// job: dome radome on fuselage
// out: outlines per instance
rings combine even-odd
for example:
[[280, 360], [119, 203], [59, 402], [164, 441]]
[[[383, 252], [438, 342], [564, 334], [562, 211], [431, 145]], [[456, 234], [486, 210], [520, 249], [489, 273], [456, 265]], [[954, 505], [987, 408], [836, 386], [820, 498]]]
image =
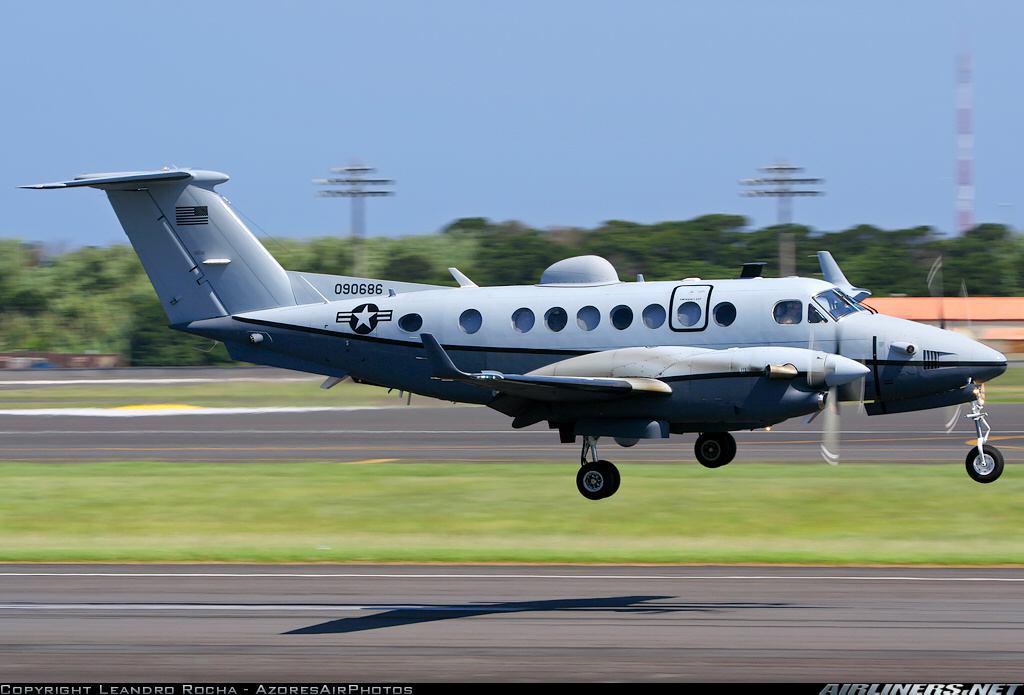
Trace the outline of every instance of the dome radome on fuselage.
[[539, 285], [592, 285], [616, 283], [620, 281], [617, 272], [612, 264], [604, 258], [596, 255], [586, 255], [567, 258], [556, 262], [548, 267], [542, 274]]

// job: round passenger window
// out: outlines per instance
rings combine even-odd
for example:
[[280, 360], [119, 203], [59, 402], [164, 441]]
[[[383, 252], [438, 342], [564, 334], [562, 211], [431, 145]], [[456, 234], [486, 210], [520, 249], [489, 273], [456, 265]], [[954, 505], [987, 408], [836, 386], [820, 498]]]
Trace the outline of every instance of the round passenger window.
[[533, 327], [535, 323], [535, 316], [532, 310], [528, 308], [519, 308], [512, 315], [512, 323], [515, 330], [521, 333], [529, 332]]
[[459, 324], [462, 331], [468, 334], [476, 333], [482, 327], [482, 317], [480, 312], [475, 309], [467, 309], [460, 315]]
[[629, 327], [633, 320], [633, 312], [631, 308], [625, 305], [619, 305], [612, 309], [610, 316], [613, 326], [619, 330], [623, 330]]
[[729, 302], [721, 302], [714, 307], [713, 314], [716, 323], [722, 326], [729, 326], [735, 321], [737, 314], [735, 306]]
[[403, 331], [410, 332], [414, 332], [419, 331], [423, 323], [422, 317], [418, 314], [414, 313], [410, 313], [401, 317], [398, 322], [399, 326]]
[[557, 306], [548, 310], [544, 316], [545, 322], [548, 328], [554, 332], [558, 332], [564, 329], [567, 323], [568, 318], [566, 310]]
[[679, 325], [685, 328], [697, 325], [701, 318], [702, 314], [702, 308], [695, 302], [691, 301], [687, 301], [680, 304], [677, 309], [676, 318]]
[[600, 313], [596, 307], [592, 306], [585, 306], [578, 311], [577, 316], [577, 323], [579, 328], [585, 331], [593, 331], [600, 323]]
[[791, 324], [798, 324], [802, 322], [803, 305], [801, 301], [797, 300], [784, 300], [777, 303], [773, 310], [773, 317], [777, 323], [786, 325]]
[[661, 304], [651, 304], [644, 309], [642, 313], [642, 318], [643, 322], [648, 328], [655, 329], [660, 328], [664, 323], [666, 319], [666, 310]]

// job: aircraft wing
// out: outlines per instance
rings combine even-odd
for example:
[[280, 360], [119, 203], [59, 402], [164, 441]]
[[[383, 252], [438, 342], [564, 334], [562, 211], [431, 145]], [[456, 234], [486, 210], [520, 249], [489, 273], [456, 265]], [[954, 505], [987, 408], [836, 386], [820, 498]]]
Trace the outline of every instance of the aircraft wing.
[[495, 372], [467, 373], [457, 368], [443, 348], [432, 334], [425, 333], [420, 335], [434, 370], [434, 378], [462, 382], [530, 400], [571, 402], [624, 397], [637, 394], [664, 395], [672, 393], [671, 387], [660, 379], [648, 378], [520, 375]]

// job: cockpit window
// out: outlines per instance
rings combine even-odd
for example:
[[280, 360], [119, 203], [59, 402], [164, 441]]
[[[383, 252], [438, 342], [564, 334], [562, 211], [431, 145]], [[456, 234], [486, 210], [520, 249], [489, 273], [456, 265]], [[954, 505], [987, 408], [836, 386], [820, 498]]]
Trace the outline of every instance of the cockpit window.
[[824, 308], [833, 318], [837, 320], [850, 314], [865, 310], [859, 305], [847, 296], [835, 289], [831, 289], [815, 295], [816, 302]]
[[797, 300], [784, 300], [777, 303], [773, 310], [773, 315], [776, 322], [780, 324], [798, 324], [802, 322], [803, 305], [801, 301]]
[[839, 293], [856, 307], [858, 311], [862, 311], [870, 313], [877, 313], [872, 309], [868, 306], [862, 303], [858, 300], [845, 293], [840, 290], [837, 290]]
[[813, 303], [808, 303], [808, 323], [823, 323], [828, 322]]

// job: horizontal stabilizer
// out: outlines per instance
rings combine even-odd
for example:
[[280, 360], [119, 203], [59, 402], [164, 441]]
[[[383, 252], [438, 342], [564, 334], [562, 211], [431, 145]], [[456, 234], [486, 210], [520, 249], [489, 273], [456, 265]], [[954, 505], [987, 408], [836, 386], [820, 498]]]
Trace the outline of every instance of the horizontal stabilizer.
[[644, 394], [670, 395], [673, 391], [668, 384], [658, 379], [631, 377], [544, 376], [536, 375], [503, 374], [496, 372], [467, 373], [457, 368], [447, 353], [432, 334], [424, 333], [421, 338], [434, 371], [435, 378], [466, 383], [530, 400], [570, 402], [591, 400], [595, 398], [613, 398]]
[[95, 187], [99, 188], [115, 186], [126, 184], [137, 185], [149, 183], [160, 183], [189, 180], [193, 178], [192, 172], [180, 170], [167, 170], [165, 171], [133, 172], [126, 172], [95, 174], [88, 174], [80, 176], [68, 181], [44, 183], [19, 186], [24, 189], [53, 189], [79, 187]]

